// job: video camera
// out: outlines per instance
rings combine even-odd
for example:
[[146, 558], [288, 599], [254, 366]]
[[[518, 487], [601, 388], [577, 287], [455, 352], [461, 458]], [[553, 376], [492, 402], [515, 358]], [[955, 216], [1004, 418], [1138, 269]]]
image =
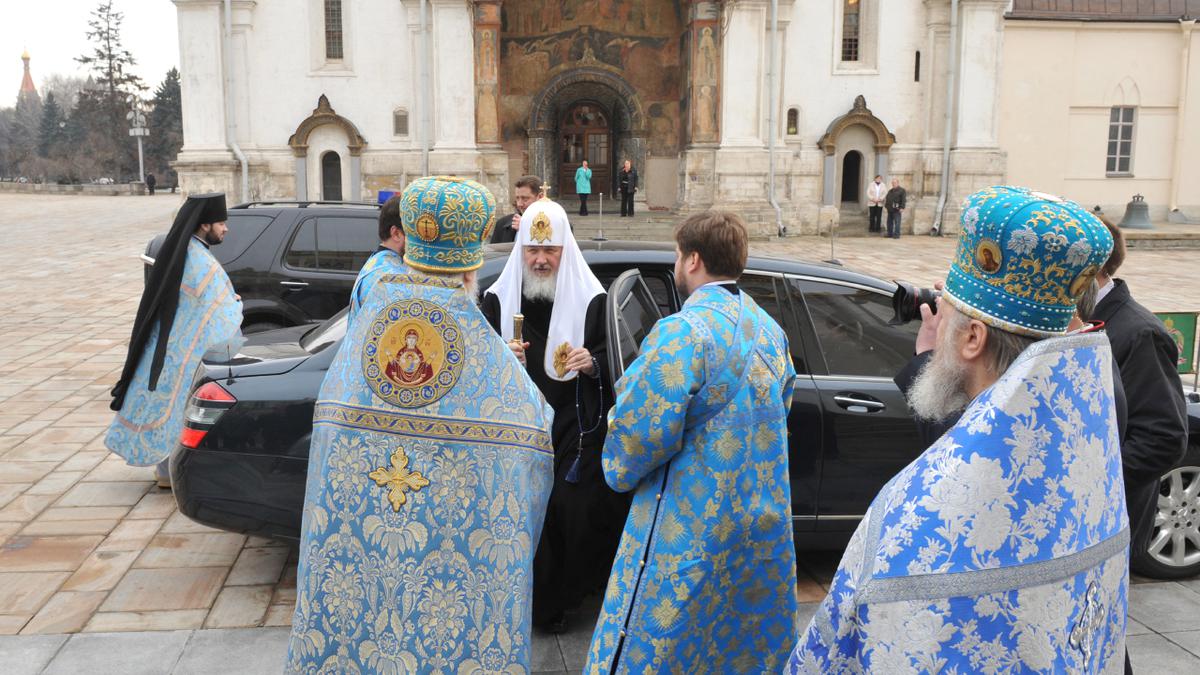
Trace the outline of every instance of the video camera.
[[941, 296], [941, 292], [930, 288], [919, 288], [912, 283], [896, 280], [897, 288], [893, 295], [892, 302], [894, 317], [888, 322], [892, 325], [901, 325], [921, 318], [920, 309], [921, 304], [929, 305], [932, 312], [936, 314], [937, 310], [937, 299]]

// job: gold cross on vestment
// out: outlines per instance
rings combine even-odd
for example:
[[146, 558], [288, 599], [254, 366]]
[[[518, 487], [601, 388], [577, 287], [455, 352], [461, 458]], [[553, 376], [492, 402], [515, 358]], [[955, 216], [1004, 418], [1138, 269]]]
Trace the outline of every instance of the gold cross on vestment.
[[375, 481], [378, 487], [389, 487], [388, 499], [394, 510], [398, 512], [407, 501], [406, 492], [411, 491], [415, 492], [431, 483], [419, 472], [408, 470], [409, 459], [402, 448], [397, 448], [391, 457], [391, 468], [377, 468], [369, 473], [368, 477]]

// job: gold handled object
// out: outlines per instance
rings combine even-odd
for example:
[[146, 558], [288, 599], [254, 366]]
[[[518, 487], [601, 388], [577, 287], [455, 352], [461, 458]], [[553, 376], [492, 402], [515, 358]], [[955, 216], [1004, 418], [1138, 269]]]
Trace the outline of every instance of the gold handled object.
[[523, 314], [517, 313], [513, 315], [513, 336], [512, 340], [519, 343], [523, 343], [523, 328], [524, 318]]

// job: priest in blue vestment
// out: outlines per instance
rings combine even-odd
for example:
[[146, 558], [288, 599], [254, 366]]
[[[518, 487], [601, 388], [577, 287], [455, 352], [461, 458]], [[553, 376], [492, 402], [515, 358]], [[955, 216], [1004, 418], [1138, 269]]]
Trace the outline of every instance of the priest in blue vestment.
[[352, 289], [348, 313], [352, 316], [361, 306], [366, 295], [375, 284], [380, 276], [391, 274], [403, 274], [409, 271], [403, 260], [405, 245], [400, 209], [401, 195], [394, 195], [381, 206], [378, 220], [380, 244], [375, 252], [369, 257], [360, 270]]
[[1125, 509], [1110, 346], [1102, 332], [1066, 333], [1078, 300], [1110, 253], [1113, 238], [1094, 216], [1073, 202], [1020, 188], [994, 187], [972, 194], [963, 205], [958, 245], [938, 307], [938, 346], [907, 394], [915, 415], [933, 421], [963, 411], [956, 424], [881, 490], [848, 545], [828, 594], [792, 655], [787, 673], [987, 672], [992, 673], [1120, 673], [1123, 669], [1128, 577], [1128, 521]]
[[122, 374], [112, 393], [111, 409], [118, 412], [104, 439], [105, 446], [134, 466], [159, 465], [159, 485], [169, 487], [164, 461], [178, 444], [183, 426], [186, 401], [204, 353], [218, 350], [224, 358], [237, 350], [241, 342], [242, 305], [225, 271], [208, 248], [221, 243], [227, 231], [225, 196], [218, 194], [191, 195], [181, 207], [169, 233], [163, 241], [149, 275], [138, 308]]
[[445, 177], [414, 180], [402, 194], [406, 273], [378, 275], [349, 321], [346, 337], [324, 380], [315, 410], [299, 557], [297, 597], [286, 671], [298, 673], [525, 673], [530, 669], [532, 562], [553, 477], [550, 409], [506, 343], [491, 328], [476, 305], [476, 276], [494, 220], [494, 197], [474, 181]]
[[791, 525], [787, 425], [795, 374], [785, 332], [736, 283], [747, 260], [747, 233], [741, 218], [722, 211], [695, 214], [676, 229], [677, 259], [674, 274], [686, 301], [680, 312], [659, 321], [643, 342], [641, 353], [618, 382], [602, 459], [605, 479], [615, 491], [635, 491], [584, 670], [588, 673], [775, 673], [783, 666], [797, 636], [796, 565]]

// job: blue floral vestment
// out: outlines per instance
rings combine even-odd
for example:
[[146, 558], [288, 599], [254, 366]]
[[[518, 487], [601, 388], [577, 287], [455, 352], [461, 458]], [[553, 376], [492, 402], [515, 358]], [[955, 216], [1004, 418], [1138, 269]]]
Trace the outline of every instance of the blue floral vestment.
[[531, 566], [552, 481], [551, 411], [521, 365], [456, 281], [417, 272], [380, 276], [349, 324], [347, 335], [326, 376], [315, 411], [297, 579], [297, 600], [287, 666], [288, 673], [526, 673], [530, 665]]
[[390, 274], [394, 275], [407, 274], [410, 270], [404, 262], [401, 254], [382, 247], [364, 263], [357, 276], [351, 292], [349, 308], [349, 316], [353, 317], [354, 313], [360, 308], [366, 296], [381, 276]]
[[606, 481], [617, 491], [636, 489], [584, 670], [589, 673], [606, 673], [615, 670], [632, 673], [768, 672], [781, 668], [798, 634], [795, 562], [791, 524], [786, 422], [795, 374], [783, 330], [747, 296], [709, 285], [696, 290], [679, 313], [659, 321], [643, 343], [642, 352], [619, 381], [602, 460]]
[[227, 274], [205, 245], [193, 238], [188, 245], [180, 291], [180, 297], [161, 372], [155, 390], [148, 390], [148, 378], [159, 335], [158, 323], [153, 326], [122, 404], [105, 437], [105, 446], [132, 465], [147, 466], [159, 463], [177, 447], [183, 427], [186, 403], [203, 355], [210, 350], [235, 352], [240, 345], [241, 306]]
[[1123, 671], [1127, 592], [1128, 531], [1114, 406], [1110, 348], [1103, 334], [1082, 334], [1044, 340], [1029, 347], [997, 382], [972, 402], [954, 427], [882, 489], [849, 544], [827, 595], [791, 658], [788, 673], [1094, 673]]

